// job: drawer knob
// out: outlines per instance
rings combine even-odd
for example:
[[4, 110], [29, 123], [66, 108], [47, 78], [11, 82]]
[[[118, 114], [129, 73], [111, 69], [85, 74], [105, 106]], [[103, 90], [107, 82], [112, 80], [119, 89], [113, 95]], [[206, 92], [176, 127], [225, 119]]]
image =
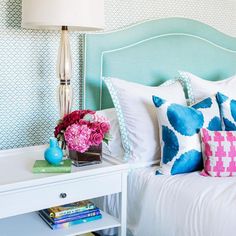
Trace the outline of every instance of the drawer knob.
[[67, 196], [67, 194], [65, 193], [61, 193], [60, 196], [60, 198], [66, 198]]

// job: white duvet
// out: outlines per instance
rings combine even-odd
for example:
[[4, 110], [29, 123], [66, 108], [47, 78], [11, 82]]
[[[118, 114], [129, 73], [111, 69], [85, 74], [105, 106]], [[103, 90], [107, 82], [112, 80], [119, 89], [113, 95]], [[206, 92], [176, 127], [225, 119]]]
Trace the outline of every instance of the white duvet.
[[[155, 168], [145, 168], [132, 171], [129, 175], [128, 180], [128, 227], [134, 236], [236, 236], [236, 177], [220, 178], [206, 177], [200, 176], [198, 172], [187, 174], [172, 176], [155, 176]], [[106, 198], [105, 203], [107, 210], [115, 215], [119, 214], [119, 209], [117, 196]]]

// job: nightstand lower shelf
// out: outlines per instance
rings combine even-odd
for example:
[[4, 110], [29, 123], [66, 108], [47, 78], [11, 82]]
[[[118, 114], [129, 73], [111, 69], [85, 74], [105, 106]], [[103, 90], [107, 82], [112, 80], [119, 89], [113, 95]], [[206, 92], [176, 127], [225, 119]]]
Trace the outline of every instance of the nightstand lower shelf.
[[113, 228], [121, 226], [119, 220], [112, 216], [104, 212], [101, 212], [103, 217], [101, 219], [90, 222], [77, 225], [67, 228], [63, 229], [51, 230], [49, 226], [44, 222], [36, 212], [28, 213], [29, 214], [20, 215], [3, 219], [0, 220], [0, 235], [3, 236], [17, 236], [15, 235], [34, 236], [73, 236], [83, 234], [88, 232], [97, 231], [103, 229]]

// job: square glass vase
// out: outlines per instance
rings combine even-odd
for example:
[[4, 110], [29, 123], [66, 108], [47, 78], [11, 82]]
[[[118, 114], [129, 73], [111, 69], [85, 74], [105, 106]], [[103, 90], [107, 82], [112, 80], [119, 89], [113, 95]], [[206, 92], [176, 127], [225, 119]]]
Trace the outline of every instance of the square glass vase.
[[100, 164], [102, 161], [102, 143], [98, 146], [91, 146], [86, 152], [82, 153], [77, 151], [71, 150], [69, 150], [69, 159], [71, 159], [73, 164], [74, 165], [78, 167], [90, 165], [96, 164]]

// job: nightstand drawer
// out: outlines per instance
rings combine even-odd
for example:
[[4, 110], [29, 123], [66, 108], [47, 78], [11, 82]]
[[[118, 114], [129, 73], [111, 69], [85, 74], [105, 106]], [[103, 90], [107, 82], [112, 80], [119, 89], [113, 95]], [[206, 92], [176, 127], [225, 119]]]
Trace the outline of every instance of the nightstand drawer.
[[122, 174], [118, 173], [116, 174], [111, 174], [91, 177], [87, 177], [82, 178], [72, 181], [62, 181], [58, 183], [43, 185], [26, 189], [21, 189], [4, 193], [0, 193], [0, 218], [7, 217], [30, 212], [54, 206], [61, 205], [81, 200], [89, 199], [110, 194], [115, 193], [121, 192]]

